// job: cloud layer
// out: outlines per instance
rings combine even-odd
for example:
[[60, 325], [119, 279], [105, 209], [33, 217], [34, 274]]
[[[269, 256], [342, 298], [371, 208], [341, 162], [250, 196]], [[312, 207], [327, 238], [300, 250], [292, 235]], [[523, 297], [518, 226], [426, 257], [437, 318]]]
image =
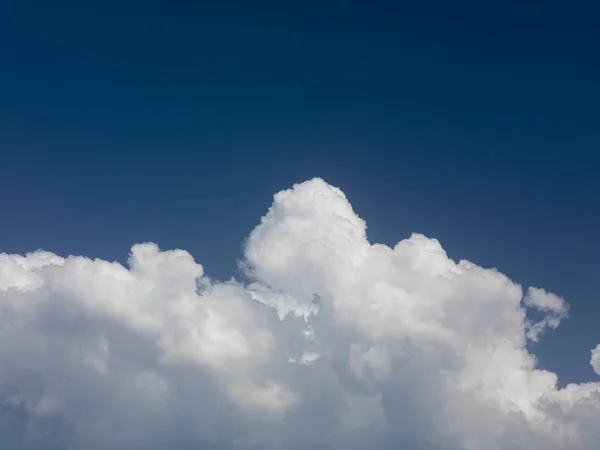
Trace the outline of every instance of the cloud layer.
[[[535, 357], [526, 350], [527, 341], [536, 341], [569, 313], [565, 300], [540, 288], [523, 288], [495, 270], [449, 259], [437, 240], [416, 234], [392, 247], [367, 242], [365, 222], [355, 214], [343, 193], [318, 178], [276, 194], [270, 210], [246, 240], [243, 265], [248, 280], [216, 283], [204, 275], [202, 266], [183, 250], [162, 251], [152, 242], [133, 246], [128, 266], [76, 256], [66, 258], [40, 251], [25, 256], [0, 254], [0, 443], [12, 449], [189, 448], [250, 449], [344, 449], [385, 448], [470, 450], [543, 449], [596, 449], [600, 438], [600, 382], [558, 387], [556, 374], [537, 369]], [[600, 346], [592, 351], [591, 366], [600, 375]]]

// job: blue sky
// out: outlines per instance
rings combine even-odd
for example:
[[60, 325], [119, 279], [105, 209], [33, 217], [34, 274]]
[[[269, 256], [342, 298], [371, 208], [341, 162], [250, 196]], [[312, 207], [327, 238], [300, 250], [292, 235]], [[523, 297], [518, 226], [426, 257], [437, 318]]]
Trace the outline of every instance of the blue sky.
[[468, 259], [484, 267], [494, 267], [525, 286], [540, 286], [567, 299], [572, 317], [532, 347], [543, 365], [559, 374], [561, 381], [588, 381], [596, 377], [589, 365], [589, 352], [600, 340], [596, 320], [600, 311], [597, 292], [600, 214], [600, 111], [600, 33], [594, 21], [600, 11], [592, 4], [565, 2], [428, 2], [410, 5], [400, 2], [173, 2], [8, 2], [1, 6], [0, 135], [0, 252], [23, 254], [41, 248], [64, 256], [75, 254], [124, 262], [133, 243], [151, 241], [165, 249], [184, 248], [203, 264], [208, 275], [223, 280], [237, 275], [244, 240], [267, 211], [274, 193], [316, 176], [343, 190], [357, 213], [367, 221], [369, 241], [392, 245], [416, 231], [438, 239], [453, 260]]

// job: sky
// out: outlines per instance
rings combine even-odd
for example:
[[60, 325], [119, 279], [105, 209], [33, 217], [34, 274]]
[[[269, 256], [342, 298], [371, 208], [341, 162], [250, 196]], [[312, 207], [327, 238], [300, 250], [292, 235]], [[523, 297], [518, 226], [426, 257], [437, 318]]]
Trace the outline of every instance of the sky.
[[0, 367], [0, 437], [13, 448], [70, 450], [117, 445], [148, 449], [148, 441], [179, 448], [266, 448], [367, 446], [470, 450], [501, 448], [594, 448], [600, 354], [589, 354], [600, 342], [597, 282], [600, 216], [600, 110], [599, 7], [589, 2], [308, 2], [4, 1], [0, 7], [0, 274]]

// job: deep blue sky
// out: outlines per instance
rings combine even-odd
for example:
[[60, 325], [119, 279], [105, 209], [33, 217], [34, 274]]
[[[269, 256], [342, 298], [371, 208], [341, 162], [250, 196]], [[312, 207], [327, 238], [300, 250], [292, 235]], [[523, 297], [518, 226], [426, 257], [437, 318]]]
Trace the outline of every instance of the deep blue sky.
[[62, 254], [80, 254], [124, 261], [131, 244], [152, 239], [164, 248], [180, 247], [189, 250], [212, 276], [223, 279], [234, 275], [243, 239], [260, 220], [276, 191], [317, 175], [344, 189], [357, 212], [368, 221], [370, 240], [392, 244], [415, 231], [439, 238], [451, 257], [496, 267], [522, 284], [540, 286], [563, 295], [571, 304], [572, 318], [536, 347], [543, 365], [559, 372], [564, 381], [593, 380], [588, 351], [600, 341], [598, 291], [600, 208], [600, 27], [596, 26], [600, 10], [590, 2], [438, 2], [325, 1], [231, 2], [88, 1], [84, 2], [4, 1], [0, 9], [0, 251], [20, 253], [42, 248]]

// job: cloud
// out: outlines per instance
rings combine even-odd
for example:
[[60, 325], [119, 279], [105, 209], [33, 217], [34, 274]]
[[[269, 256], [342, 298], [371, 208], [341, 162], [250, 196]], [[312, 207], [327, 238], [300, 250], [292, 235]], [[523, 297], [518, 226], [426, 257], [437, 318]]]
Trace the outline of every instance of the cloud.
[[[65, 258], [41, 251], [23, 256], [0, 254], [0, 438], [5, 448], [50, 449], [113, 448], [326, 449], [401, 448], [467, 450], [534, 449], [596, 449], [599, 437], [600, 383], [573, 384], [558, 390], [556, 374], [536, 368], [535, 357], [527, 351], [526, 342], [539, 339], [545, 330], [555, 328], [569, 312], [563, 299], [540, 288], [524, 289], [494, 269], [484, 269], [468, 261], [452, 262], [438, 241], [415, 233], [392, 248], [367, 241], [365, 222], [356, 215], [343, 193], [317, 178], [276, 194], [271, 208], [246, 240], [244, 259], [245, 281], [214, 282], [204, 274], [202, 266], [183, 250], [162, 251], [152, 242], [133, 246], [128, 266], [76, 256]], [[592, 351], [591, 367], [600, 374], [600, 346]], [[535, 321], [527, 317], [532, 310], [540, 317]]]
[[559, 325], [561, 320], [568, 316], [568, 306], [564, 300], [556, 295], [539, 288], [530, 287], [524, 300], [525, 307], [536, 310], [544, 315], [538, 322], [528, 321], [526, 336], [533, 341], [537, 342], [542, 334], [547, 328], [556, 329]]

